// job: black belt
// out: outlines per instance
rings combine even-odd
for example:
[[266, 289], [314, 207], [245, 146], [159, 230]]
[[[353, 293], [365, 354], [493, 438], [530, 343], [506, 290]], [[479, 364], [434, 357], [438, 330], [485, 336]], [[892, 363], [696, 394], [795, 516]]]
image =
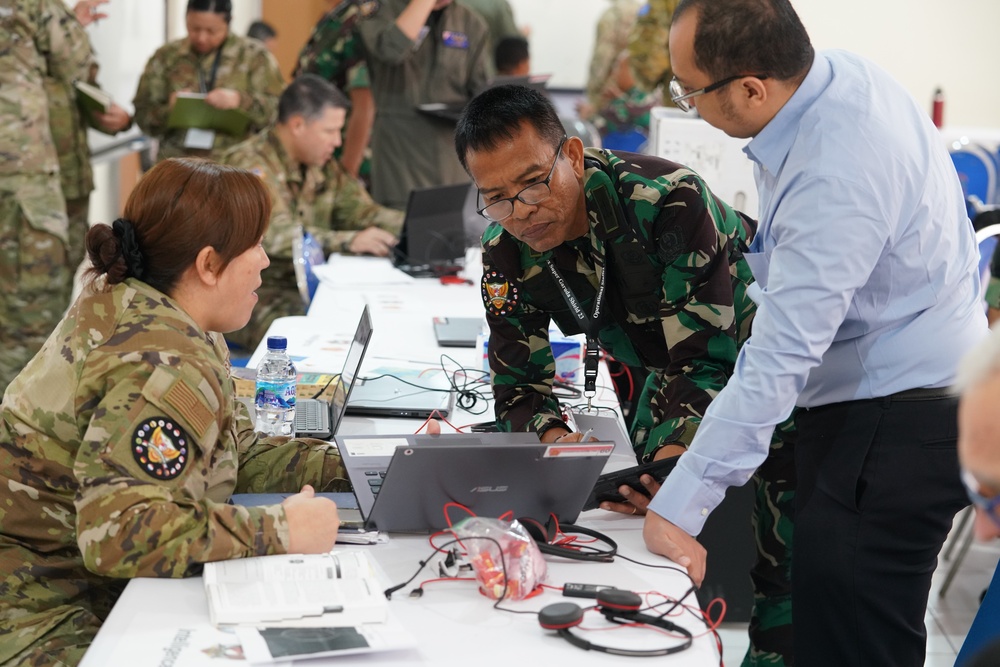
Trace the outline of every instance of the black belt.
[[952, 398], [956, 396], [952, 389], [948, 387], [940, 387], [936, 388], [919, 388], [911, 389], [895, 393], [885, 397], [895, 400], [913, 401], [920, 400], [931, 400], [945, 398]]

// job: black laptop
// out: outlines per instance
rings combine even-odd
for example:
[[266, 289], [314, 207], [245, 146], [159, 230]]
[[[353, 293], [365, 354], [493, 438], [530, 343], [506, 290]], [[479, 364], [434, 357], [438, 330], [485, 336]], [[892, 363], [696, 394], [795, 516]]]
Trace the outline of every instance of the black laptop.
[[461, 268], [466, 249], [465, 208], [472, 185], [468, 183], [457, 184], [418, 189], [411, 191], [399, 240], [393, 251], [392, 264], [410, 275], [421, 276], [450, 275], [458, 272]]

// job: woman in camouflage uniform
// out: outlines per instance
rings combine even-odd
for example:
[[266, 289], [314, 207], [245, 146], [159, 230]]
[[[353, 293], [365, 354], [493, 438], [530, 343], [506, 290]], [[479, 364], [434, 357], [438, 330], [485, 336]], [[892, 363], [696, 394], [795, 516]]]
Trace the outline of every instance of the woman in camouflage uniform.
[[[140, 80], [134, 100], [134, 120], [146, 134], [159, 140], [159, 159], [184, 156], [216, 157], [222, 152], [268, 126], [275, 116], [278, 98], [285, 84], [276, 61], [263, 44], [257, 40], [230, 33], [231, 0], [188, 0], [186, 16], [187, 37], [164, 44], [151, 57]], [[168, 120], [177, 96], [180, 92], [205, 93], [205, 103], [220, 109], [239, 109], [249, 116], [250, 123], [240, 136], [217, 132], [210, 136], [182, 128], [168, 128]], [[199, 148], [210, 144], [210, 149]]]
[[[0, 664], [77, 664], [129, 577], [180, 577], [198, 574], [203, 562], [288, 552], [327, 552], [334, 544], [338, 519], [334, 503], [314, 496], [311, 485], [323, 490], [349, 490], [339, 455], [325, 443], [316, 440], [258, 439], [246, 409], [235, 399], [226, 346], [220, 333], [238, 329], [248, 321], [267, 258], [260, 244], [271, 213], [268, 193], [260, 180], [249, 172], [200, 160], [176, 159], [161, 162], [142, 179], [126, 205], [124, 218], [91, 229], [86, 239], [93, 280], [40, 351], [11, 384], [0, 420]], [[247, 508], [226, 503], [232, 493], [300, 490], [280, 505]]]

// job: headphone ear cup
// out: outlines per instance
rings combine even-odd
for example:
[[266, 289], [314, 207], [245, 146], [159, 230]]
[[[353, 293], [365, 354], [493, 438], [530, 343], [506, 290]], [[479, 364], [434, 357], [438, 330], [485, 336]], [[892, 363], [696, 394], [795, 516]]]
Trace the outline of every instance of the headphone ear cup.
[[539, 611], [538, 616], [539, 623], [544, 629], [551, 630], [562, 630], [579, 625], [583, 621], [584, 610], [576, 604], [567, 602], [561, 602], [548, 605]]
[[637, 611], [641, 607], [642, 599], [638, 594], [630, 591], [618, 589], [602, 589], [597, 592], [596, 598], [597, 604], [603, 612], [605, 610], [631, 612]]
[[548, 530], [545, 525], [531, 518], [524, 517], [517, 520], [526, 531], [539, 546], [549, 544], [549, 539]]

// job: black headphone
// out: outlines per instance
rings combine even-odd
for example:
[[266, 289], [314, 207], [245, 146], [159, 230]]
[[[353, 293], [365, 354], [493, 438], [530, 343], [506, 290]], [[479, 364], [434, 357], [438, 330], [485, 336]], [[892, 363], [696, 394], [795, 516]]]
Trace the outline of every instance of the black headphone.
[[576, 560], [595, 562], [612, 562], [617, 552], [618, 546], [614, 540], [603, 534], [588, 528], [572, 524], [560, 524], [559, 529], [565, 533], [574, 533], [593, 538], [607, 545], [607, 550], [600, 550], [585, 544], [578, 547], [570, 547], [552, 544], [552, 540], [556, 534], [549, 522], [544, 524], [534, 519], [525, 517], [517, 520], [535, 541], [541, 553]]
[[648, 657], [668, 655], [684, 651], [692, 645], [693, 637], [690, 631], [673, 623], [666, 618], [640, 613], [641, 599], [638, 594], [620, 589], [602, 589], [597, 594], [597, 610], [601, 612], [608, 621], [621, 624], [644, 624], [677, 633], [684, 637], [684, 641], [678, 645], [664, 648], [643, 650], [637, 649], [627, 649], [596, 645], [572, 633], [569, 629], [581, 624], [585, 610], [572, 602], [561, 602], [546, 606], [538, 614], [539, 623], [544, 629], [554, 630], [562, 637], [578, 648], [629, 657]]

